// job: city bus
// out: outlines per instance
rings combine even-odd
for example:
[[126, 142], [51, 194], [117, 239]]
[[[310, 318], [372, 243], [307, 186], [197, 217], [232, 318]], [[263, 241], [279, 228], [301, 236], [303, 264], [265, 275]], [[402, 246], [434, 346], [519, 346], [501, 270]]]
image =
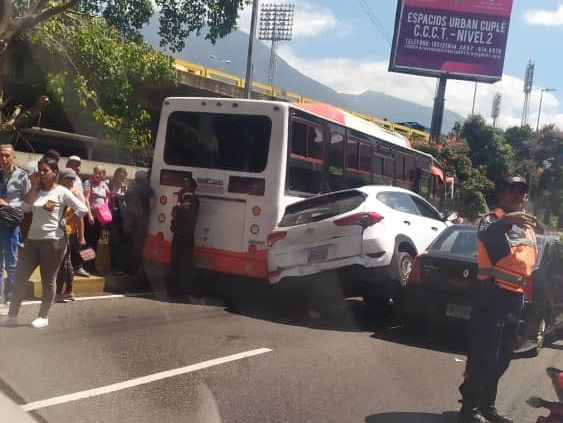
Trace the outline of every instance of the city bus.
[[154, 150], [150, 179], [157, 196], [156, 206], [152, 213], [143, 254], [148, 265], [166, 265], [170, 259], [171, 239], [170, 224], [172, 209], [177, 203], [177, 193], [185, 179], [191, 177], [196, 181], [201, 206], [195, 232], [194, 258], [196, 267], [219, 272], [258, 278], [267, 278], [267, 236], [283, 214], [286, 206], [299, 199], [317, 194], [371, 184], [395, 185], [415, 191], [436, 204], [445, 196], [444, 174], [432, 156], [411, 148], [408, 139], [358, 117], [325, 104], [221, 98], [178, 98], [164, 99]]

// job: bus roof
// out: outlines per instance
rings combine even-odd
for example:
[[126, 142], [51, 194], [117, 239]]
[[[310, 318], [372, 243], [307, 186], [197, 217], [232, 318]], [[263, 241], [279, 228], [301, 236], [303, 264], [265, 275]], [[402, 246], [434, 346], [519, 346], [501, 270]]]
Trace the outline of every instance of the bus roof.
[[400, 134], [394, 133], [376, 124], [356, 116], [333, 106], [322, 103], [289, 103], [296, 108], [305, 111], [346, 126], [351, 129], [357, 130], [402, 147], [408, 148], [412, 148], [408, 138]]
[[240, 103], [253, 103], [274, 104], [283, 107], [292, 107], [331, 121], [337, 124], [343, 125], [349, 128], [375, 137], [379, 139], [407, 149], [415, 150], [419, 154], [426, 156], [435, 160], [432, 155], [416, 149], [412, 148], [410, 141], [406, 136], [397, 133], [338, 108], [324, 103], [301, 103], [269, 100], [231, 98], [198, 97], [169, 97], [164, 100], [165, 102], [190, 101], [214, 101]]

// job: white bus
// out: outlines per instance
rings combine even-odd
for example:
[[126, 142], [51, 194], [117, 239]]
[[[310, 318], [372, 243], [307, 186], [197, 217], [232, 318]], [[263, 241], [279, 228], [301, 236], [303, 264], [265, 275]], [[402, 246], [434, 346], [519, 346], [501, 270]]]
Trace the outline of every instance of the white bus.
[[336, 108], [322, 104], [218, 98], [168, 98], [164, 101], [155, 145], [150, 181], [157, 194], [157, 205], [153, 211], [144, 248], [144, 259], [149, 262], [165, 264], [169, 262], [172, 235], [169, 229], [172, 209], [177, 200], [176, 194], [185, 177], [192, 176], [197, 182], [201, 206], [195, 233], [195, 266], [210, 270], [259, 278], [267, 278], [267, 236], [284, 213], [285, 207], [298, 199], [320, 193], [371, 184], [390, 184], [408, 188], [435, 202], [444, 197], [444, 176], [431, 156], [411, 148], [408, 139]]

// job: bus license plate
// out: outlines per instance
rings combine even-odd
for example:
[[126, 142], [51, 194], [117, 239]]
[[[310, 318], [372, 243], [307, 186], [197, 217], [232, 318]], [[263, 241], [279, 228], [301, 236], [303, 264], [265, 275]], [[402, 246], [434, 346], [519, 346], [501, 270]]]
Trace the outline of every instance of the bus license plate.
[[311, 248], [307, 250], [307, 262], [315, 262], [322, 261], [326, 259], [328, 254], [328, 245], [323, 245], [325, 246], [322, 246]]
[[451, 317], [458, 318], [466, 320], [469, 320], [471, 315], [471, 306], [465, 306], [457, 304], [448, 303], [446, 310], [446, 316]]

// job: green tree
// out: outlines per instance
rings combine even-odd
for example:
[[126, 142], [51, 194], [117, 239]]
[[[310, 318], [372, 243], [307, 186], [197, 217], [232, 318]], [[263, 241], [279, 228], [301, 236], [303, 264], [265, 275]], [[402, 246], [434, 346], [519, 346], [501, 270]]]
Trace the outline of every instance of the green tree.
[[520, 159], [525, 158], [523, 159], [529, 158], [530, 154], [530, 142], [533, 138], [534, 132], [528, 124], [523, 126], [516, 126], [508, 128], [505, 132], [505, 138], [507, 143], [511, 145], [517, 157]]
[[531, 162], [535, 171], [532, 175], [532, 180], [531, 199], [534, 207], [534, 211], [548, 226], [563, 227], [563, 208], [561, 200], [563, 197], [563, 133], [557, 129], [554, 125], [547, 125], [540, 131], [534, 134], [534, 136], [529, 142], [530, 157], [527, 161]]
[[94, 0], [13, 0], [12, 8], [8, 7], [9, 0], [0, 0], [0, 53], [4, 53], [8, 46], [15, 37], [58, 15], [69, 12], [101, 17], [127, 37], [139, 40], [139, 30], [148, 22], [156, 10], [159, 15], [159, 31], [162, 46], [166, 46], [176, 52], [185, 48], [185, 39], [192, 33], [199, 34], [203, 28], [207, 28], [206, 38], [212, 41], [225, 36], [235, 28], [239, 9], [249, 2], [245, 0], [164, 0]]
[[128, 40], [102, 18], [84, 18], [61, 15], [38, 26], [33, 34], [33, 43], [41, 48], [39, 55], [42, 59], [42, 64], [47, 76], [47, 88], [49, 95], [67, 111], [72, 111], [75, 120], [80, 121], [83, 132], [116, 142], [127, 147], [150, 154], [151, 136], [151, 115], [141, 104], [138, 94], [138, 88], [141, 84], [145, 86], [169, 86], [175, 84], [176, 75], [172, 63], [172, 59], [155, 50], [149, 44]]
[[[97, 135], [120, 141], [133, 142], [133, 147], [145, 148], [148, 144], [151, 116], [141, 108], [132, 96], [135, 87], [142, 83], [169, 84], [174, 71], [170, 61], [142, 42], [139, 30], [158, 10], [159, 33], [162, 45], [173, 51], [183, 50], [188, 35], [206, 30], [206, 38], [214, 42], [234, 29], [239, 9], [245, 4], [245, 0], [130, 0], [14, 0], [0, 0], [0, 56], [5, 53], [15, 39], [22, 45], [28, 39], [53, 55], [45, 60], [46, 64], [49, 94], [54, 102], [65, 103], [66, 110], [73, 110], [78, 107], [91, 112], [96, 122], [101, 123], [104, 130]], [[36, 105], [26, 110], [20, 105], [8, 109], [3, 97], [5, 91], [0, 80], [0, 108], [4, 112], [0, 117], [0, 130], [13, 132], [33, 121], [50, 102], [42, 95]]]
[[469, 156], [469, 149], [467, 143], [463, 140], [459, 140], [454, 136], [443, 138], [438, 141], [434, 140], [413, 140], [413, 146], [418, 149], [433, 155], [442, 166], [446, 175], [454, 177], [454, 181], [455, 187], [453, 204], [449, 205], [448, 208], [453, 208], [462, 216], [471, 220], [476, 219], [487, 210], [487, 205], [484, 193], [490, 190], [491, 185], [485, 175], [484, 167], [474, 168], [471, 160]]
[[497, 182], [501, 180], [514, 169], [515, 159], [514, 152], [510, 144], [507, 143], [502, 131], [486, 123], [482, 117], [477, 115], [469, 118], [455, 129], [459, 137], [466, 141], [469, 148], [469, 156], [474, 166], [486, 166], [486, 177], [493, 182]]

